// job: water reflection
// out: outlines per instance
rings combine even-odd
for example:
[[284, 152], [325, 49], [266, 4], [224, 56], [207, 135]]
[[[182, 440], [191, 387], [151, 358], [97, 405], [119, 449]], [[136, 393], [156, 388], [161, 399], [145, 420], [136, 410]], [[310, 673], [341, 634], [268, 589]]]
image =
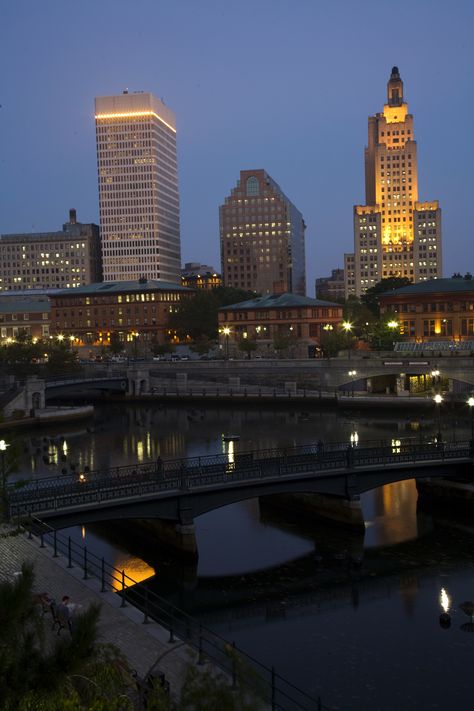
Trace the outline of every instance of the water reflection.
[[[464, 635], [460, 625], [472, 625], [455, 601], [447, 612], [454, 622], [448, 632], [439, 625], [441, 588], [451, 600], [468, 600], [472, 593], [473, 530], [470, 521], [451, 520], [418, 511], [415, 481], [404, 481], [360, 496], [367, 527], [364, 537], [272, 509], [254, 500], [215, 510], [195, 520], [200, 558], [197, 565], [181, 565], [144, 532], [123, 521], [71, 531], [79, 543], [85, 534], [89, 550], [187, 609], [266, 663], [274, 666], [298, 685], [319, 695], [331, 706], [359, 710], [368, 708], [405, 709], [451, 707], [461, 711], [470, 707], [470, 662], [474, 648], [474, 635]], [[33, 477], [51, 475], [74, 465], [76, 472], [142, 461], [221, 453], [223, 432], [239, 432], [240, 439], [225, 449], [230, 466], [238, 455], [251, 449], [285, 447], [312, 442], [347, 442], [356, 431], [360, 440], [386, 441], [395, 453], [405, 436], [421, 437], [432, 432], [433, 421], [419, 416], [370, 415], [326, 409], [319, 412], [200, 409], [115, 405], [98, 409], [90, 429], [63, 428], [61, 441], [53, 429], [39, 439], [36, 432], [24, 438], [23, 466]], [[458, 437], [468, 439], [470, 423], [462, 421]]]

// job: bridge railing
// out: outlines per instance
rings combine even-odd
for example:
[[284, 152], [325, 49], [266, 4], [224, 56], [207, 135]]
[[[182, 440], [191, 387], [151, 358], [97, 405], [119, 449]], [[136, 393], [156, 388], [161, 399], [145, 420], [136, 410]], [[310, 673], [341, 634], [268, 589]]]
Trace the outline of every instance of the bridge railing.
[[23, 512], [18, 517], [18, 527], [23, 526], [30, 538], [38, 537], [41, 547], [50, 544], [54, 557], [61, 555], [67, 557], [67, 568], [78, 567], [82, 569], [83, 579], [96, 578], [100, 585], [100, 593], [112, 591], [121, 598], [121, 608], [130, 604], [142, 611], [144, 623], [154, 621], [164, 627], [169, 635], [168, 643], [173, 644], [181, 639], [195, 651], [194, 663], [201, 665], [209, 660], [223, 671], [232, 688], [243, 690], [246, 697], [251, 694], [274, 711], [329, 711], [322, 701], [304, 691], [276, 672], [274, 667], [268, 667], [236, 647], [235, 643], [225, 639], [153, 591], [146, 581], [139, 583], [125, 573], [94, 554], [86, 547], [76, 543], [71, 538], [60, 534], [38, 518]]
[[7, 495], [10, 516], [14, 518], [19, 510], [26, 509], [33, 513], [57, 511], [72, 507], [167, 493], [177, 494], [200, 487], [222, 485], [298, 476], [307, 474], [312, 477], [325, 476], [332, 471], [367, 469], [383, 465], [446, 460], [456, 458], [468, 458], [473, 455], [469, 442], [418, 444], [398, 441], [384, 446], [335, 448], [328, 451], [313, 446], [299, 447], [292, 450], [278, 450], [249, 452], [233, 459], [220, 455], [146, 463], [138, 466], [130, 466], [37, 480], [16, 489], [16, 484], [8, 484]]

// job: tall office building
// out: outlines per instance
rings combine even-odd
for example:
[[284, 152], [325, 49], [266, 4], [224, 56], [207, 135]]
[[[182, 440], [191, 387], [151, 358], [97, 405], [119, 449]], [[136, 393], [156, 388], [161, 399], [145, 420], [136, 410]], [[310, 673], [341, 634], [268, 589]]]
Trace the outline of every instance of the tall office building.
[[418, 202], [417, 144], [414, 139], [413, 118], [403, 97], [403, 84], [397, 67], [393, 67], [387, 86], [387, 101], [382, 112], [370, 117], [368, 121], [368, 145], [365, 150], [365, 181], [366, 205], [355, 205], [354, 210], [354, 253], [345, 255], [345, 288], [346, 298], [351, 295], [360, 296], [382, 279], [392, 277], [406, 277], [415, 282], [442, 277], [441, 228], [441, 212], [438, 201]]
[[220, 233], [222, 274], [224, 285], [265, 294], [275, 294], [289, 292], [304, 296], [306, 292], [305, 269], [305, 225], [302, 215], [265, 170], [241, 170], [240, 178], [220, 209]]
[[135, 280], [144, 277], [179, 283], [181, 263], [175, 115], [165, 104], [150, 93], [125, 91], [120, 95], [95, 98], [95, 105], [101, 238], [104, 281]]

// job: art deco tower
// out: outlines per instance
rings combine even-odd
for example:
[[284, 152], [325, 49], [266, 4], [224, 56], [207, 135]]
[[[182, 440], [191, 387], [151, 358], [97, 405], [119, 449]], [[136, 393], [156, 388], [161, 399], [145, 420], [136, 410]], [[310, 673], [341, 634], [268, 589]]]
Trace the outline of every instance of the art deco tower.
[[441, 211], [437, 201], [418, 202], [417, 146], [414, 139], [413, 120], [403, 96], [403, 84], [397, 67], [393, 67], [387, 86], [387, 101], [382, 112], [370, 117], [368, 121], [368, 145], [365, 150], [365, 181], [366, 205], [354, 206], [354, 254], [345, 254], [345, 266], [346, 296], [353, 295], [359, 296], [383, 278], [396, 277], [406, 277], [415, 282], [442, 277], [441, 232]]
[[306, 293], [305, 268], [305, 225], [302, 215], [265, 170], [241, 170], [240, 178], [220, 209], [220, 233], [222, 274], [224, 285], [254, 291], [263, 295], [290, 292], [304, 297]]
[[171, 110], [150, 93], [139, 92], [130, 94], [126, 91], [121, 95], [96, 98], [95, 104], [101, 235], [104, 281], [136, 280], [143, 276], [173, 282], [180, 282], [180, 239], [175, 116]]

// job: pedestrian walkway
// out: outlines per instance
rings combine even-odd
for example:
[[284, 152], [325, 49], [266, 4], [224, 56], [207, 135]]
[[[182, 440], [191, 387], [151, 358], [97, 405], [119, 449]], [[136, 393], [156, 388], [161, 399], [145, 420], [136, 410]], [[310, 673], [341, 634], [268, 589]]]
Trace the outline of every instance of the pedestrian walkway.
[[119, 648], [128, 661], [131, 668], [137, 671], [139, 677], [144, 677], [151, 669], [163, 672], [170, 684], [172, 695], [178, 694], [183, 682], [187, 665], [196, 658], [190, 647], [178, 640], [172, 643], [168, 641], [170, 634], [154, 622], [143, 624], [143, 613], [132, 606], [121, 607], [121, 597], [116, 593], [110, 592], [100, 593], [100, 582], [96, 578], [82, 579], [82, 570], [77, 567], [67, 568], [67, 560], [62, 557], [53, 558], [53, 549], [49, 547], [41, 548], [37, 538], [30, 539], [24, 532], [11, 535], [14, 530], [4, 526], [0, 530], [0, 581], [12, 581], [24, 562], [30, 562], [34, 565], [35, 577], [34, 592], [47, 592], [58, 601], [68, 594], [73, 602], [85, 609], [92, 603], [101, 602], [101, 611], [98, 628], [99, 632], [99, 642], [112, 644]]

